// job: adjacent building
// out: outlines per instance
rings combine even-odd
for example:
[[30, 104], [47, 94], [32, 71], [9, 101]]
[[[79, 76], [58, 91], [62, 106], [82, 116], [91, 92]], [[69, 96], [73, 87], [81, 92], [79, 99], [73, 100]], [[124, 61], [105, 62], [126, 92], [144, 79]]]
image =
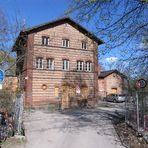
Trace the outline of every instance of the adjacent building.
[[128, 90], [128, 82], [127, 77], [123, 74], [116, 70], [111, 70], [107, 71], [104, 71], [100, 72], [99, 76], [98, 77], [98, 92], [100, 97], [105, 97], [106, 95], [113, 94], [126, 94]]
[[79, 95], [83, 98], [89, 98], [89, 103], [95, 103], [95, 100], [98, 96], [98, 45], [104, 43], [98, 38], [90, 32], [70, 18], [65, 17], [60, 19], [37, 26], [27, 29], [22, 30], [19, 35], [17, 39], [13, 48], [13, 51], [17, 53], [17, 69], [16, 73], [19, 78], [20, 83], [20, 87], [25, 93], [25, 104], [28, 106], [35, 106], [48, 105], [48, 104], [60, 102], [64, 108], [70, 107], [72, 100], [74, 100], [75, 96]]
[[17, 92], [18, 90], [18, 78], [16, 76], [10, 75], [6, 75], [4, 80], [2, 88], [11, 92]]

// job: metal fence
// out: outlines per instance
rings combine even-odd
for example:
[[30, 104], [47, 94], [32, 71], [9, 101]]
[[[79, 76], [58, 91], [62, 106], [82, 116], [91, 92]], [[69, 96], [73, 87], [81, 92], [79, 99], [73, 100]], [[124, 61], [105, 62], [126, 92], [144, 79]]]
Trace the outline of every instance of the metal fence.
[[20, 94], [18, 95], [17, 95], [15, 104], [14, 113], [14, 117], [13, 117], [15, 122], [14, 125], [14, 129], [15, 127], [16, 134], [21, 135], [22, 134], [23, 124], [23, 117], [24, 103], [23, 102], [24, 98], [24, 94]]
[[137, 132], [137, 133], [141, 134], [147, 138], [148, 138], [148, 92], [137, 92], [133, 93], [130, 97], [129, 95], [126, 99], [125, 106], [126, 111], [125, 118], [126, 123], [133, 127]]

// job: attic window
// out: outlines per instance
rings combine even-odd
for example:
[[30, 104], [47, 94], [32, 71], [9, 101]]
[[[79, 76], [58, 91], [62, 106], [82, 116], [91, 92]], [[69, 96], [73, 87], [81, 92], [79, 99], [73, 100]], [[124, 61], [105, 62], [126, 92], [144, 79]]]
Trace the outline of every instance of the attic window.
[[81, 48], [83, 49], [87, 49], [87, 42], [83, 41], [81, 43]]
[[42, 45], [49, 45], [49, 37], [45, 36], [42, 36]]
[[69, 46], [69, 39], [62, 39], [62, 47], [64, 47], [68, 48]]

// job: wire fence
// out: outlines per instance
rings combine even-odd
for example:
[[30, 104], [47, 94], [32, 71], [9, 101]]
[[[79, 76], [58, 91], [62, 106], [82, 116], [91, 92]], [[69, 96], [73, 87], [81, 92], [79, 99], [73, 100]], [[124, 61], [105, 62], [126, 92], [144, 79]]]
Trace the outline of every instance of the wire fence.
[[137, 133], [141, 134], [146, 137], [148, 138], [148, 92], [136, 92], [134, 93], [130, 96], [127, 97], [125, 103], [125, 107], [126, 111], [125, 118], [126, 123], [130, 125], [134, 129], [138, 132]]
[[22, 135], [22, 132], [24, 128], [23, 125], [23, 118], [24, 104], [23, 99], [24, 101], [24, 94], [20, 94], [18, 95], [17, 95], [15, 104], [14, 117], [14, 122], [15, 120], [14, 126], [16, 133], [16, 134], [21, 135]]

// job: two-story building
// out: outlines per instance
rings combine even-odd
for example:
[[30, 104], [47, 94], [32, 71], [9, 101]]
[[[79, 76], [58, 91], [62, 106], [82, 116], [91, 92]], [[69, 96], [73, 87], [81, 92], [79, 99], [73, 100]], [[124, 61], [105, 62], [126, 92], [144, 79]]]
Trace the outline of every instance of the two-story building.
[[17, 69], [16, 73], [20, 80], [20, 85], [21, 89], [25, 91], [25, 104], [31, 106], [37, 106], [46, 105], [51, 103], [55, 103], [60, 101], [65, 108], [70, 106], [71, 99], [78, 94], [86, 98], [91, 98], [89, 103], [95, 103], [95, 99], [98, 95], [98, 45], [102, 44], [103, 42], [90, 32], [70, 18], [66, 17], [60, 19], [37, 26], [27, 29], [22, 30], [19, 35], [12, 50], [17, 53]]

